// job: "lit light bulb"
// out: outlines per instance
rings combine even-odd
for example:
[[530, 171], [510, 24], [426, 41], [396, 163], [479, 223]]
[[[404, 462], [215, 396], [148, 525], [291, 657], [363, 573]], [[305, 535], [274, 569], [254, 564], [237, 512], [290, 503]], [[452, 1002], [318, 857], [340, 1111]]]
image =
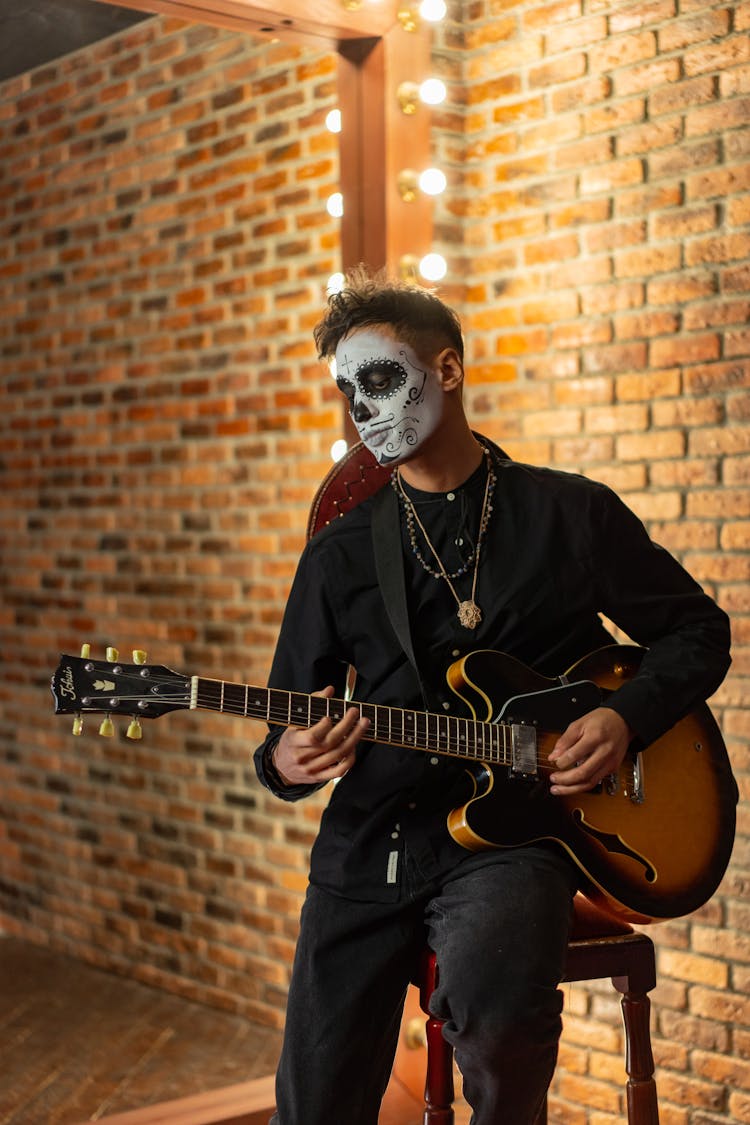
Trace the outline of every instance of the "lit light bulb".
[[443, 192], [447, 185], [447, 180], [445, 175], [440, 168], [428, 168], [421, 173], [419, 177], [419, 187], [426, 195], [437, 195]]
[[422, 277], [430, 281], [438, 281], [445, 277], [447, 270], [447, 263], [441, 254], [433, 253], [429, 253], [422, 258], [419, 264], [419, 271]]
[[419, 8], [419, 12], [422, 18], [429, 22], [437, 22], [444, 18], [447, 12], [447, 7], [444, 0], [423, 0]]
[[330, 451], [331, 459], [335, 462], [340, 461], [344, 456], [348, 450], [348, 442], [344, 439], [337, 439], [332, 445]]
[[445, 99], [447, 95], [447, 90], [445, 84], [439, 78], [430, 78], [423, 81], [419, 87], [419, 97], [425, 104], [432, 105], [437, 105], [442, 103]]
[[337, 377], [337, 366], [335, 356], [332, 356], [328, 362], [329, 370], [331, 375], [335, 380]]
[[343, 214], [343, 198], [342, 193], [337, 192], [329, 196], [326, 205], [327, 212], [334, 218], [340, 218]]
[[328, 130], [333, 133], [341, 133], [342, 123], [341, 109], [333, 109], [326, 115], [325, 123]]
[[326, 292], [328, 296], [341, 292], [345, 285], [345, 275], [341, 272], [336, 272], [330, 276], [327, 283]]

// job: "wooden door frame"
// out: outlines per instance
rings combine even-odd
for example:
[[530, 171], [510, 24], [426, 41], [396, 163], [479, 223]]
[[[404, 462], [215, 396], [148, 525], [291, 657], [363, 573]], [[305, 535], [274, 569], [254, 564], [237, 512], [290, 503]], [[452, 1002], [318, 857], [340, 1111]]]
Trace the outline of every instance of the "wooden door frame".
[[399, 273], [405, 255], [420, 257], [429, 250], [432, 236], [432, 212], [428, 202], [420, 197], [409, 203], [402, 199], [397, 186], [399, 171], [408, 168], [418, 171], [429, 161], [429, 117], [425, 108], [407, 117], [400, 108], [396, 94], [401, 83], [426, 78], [430, 55], [429, 30], [423, 26], [414, 31], [405, 30], [398, 17], [400, 5], [394, 0], [366, 1], [352, 11], [337, 0], [278, 0], [273, 11], [246, 0], [98, 0], [134, 9], [245, 32], [265, 38], [282, 38], [337, 52], [339, 101], [343, 119], [340, 140], [340, 180], [344, 203], [341, 231], [343, 271], [361, 262], [373, 269], [385, 268], [392, 274]]

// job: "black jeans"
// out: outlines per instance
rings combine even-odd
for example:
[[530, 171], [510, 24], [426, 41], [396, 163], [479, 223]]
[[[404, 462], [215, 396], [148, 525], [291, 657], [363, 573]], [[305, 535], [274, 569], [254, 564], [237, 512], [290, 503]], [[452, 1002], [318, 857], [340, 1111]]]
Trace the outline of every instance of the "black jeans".
[[557, 988], [562, 976], [578, 875], [569, 859], [544, 846], [469, 855], [440, 885], [411, 896], [410, 901], [391, 904], [353, 902], [310, 886], [304, 907], [288, 1002], [285, 1036], [277, 1077], [277, 1110], [269, 1125], [375, 1125], [393, 1062], [405, 995], [418, 952], [427, 941], [437, 954], [441, 980], [432, 1000], [433, 1013], [446, 1020], [443, 1034], [455, 1049], [474, 1125], [533, 1125], [554, 1069], [561, 1026], [562, 992]]

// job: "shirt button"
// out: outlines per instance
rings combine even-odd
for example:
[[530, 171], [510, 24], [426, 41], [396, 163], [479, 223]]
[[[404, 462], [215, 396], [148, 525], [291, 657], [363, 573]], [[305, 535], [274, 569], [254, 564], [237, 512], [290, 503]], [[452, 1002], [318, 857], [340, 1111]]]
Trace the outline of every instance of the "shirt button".
[[399, 838], [399, 832], [395, 831], [391, 833], [391, 838], [395, 840]]
[[410, 802], [407, 807], [411, 810], [415, 810], [417, 806], [415, 802]]
[[453, 501], [455, 498], [455, 493], [451, 492], [447, 493], [446, 498], [449, 501]]
[[429, 759], [431, 765], [437, 765], [439, 761], [439, 757], [434, 756]]
[[450, 703], [447, 701], [443, 701], [442, 706], [445, 711], [446, 709], [446, 711], [450, 709]]
[[456, 649], [453, 649], [451, 655], [454, 657], [459, 657], [460, 655], [460, 650]]

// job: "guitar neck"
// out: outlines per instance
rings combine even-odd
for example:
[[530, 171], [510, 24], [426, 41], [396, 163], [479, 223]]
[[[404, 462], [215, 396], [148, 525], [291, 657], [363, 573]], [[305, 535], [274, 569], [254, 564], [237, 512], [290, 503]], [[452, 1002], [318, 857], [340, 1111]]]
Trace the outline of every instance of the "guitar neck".
[[259, 719], [272, 725], [310, 727], [326, 716], [337, 723], [348, 709], [354, 707], [371, 722], [365, 740], [463, 759], [510, 766], [512, 758], [513, 732], [511, 724], [485, 722], [433, 713], [317, 696], [277, 689], [264, 688], [195, 676], [191, 678], [190, 709], [205, 709], [238, 716]]

